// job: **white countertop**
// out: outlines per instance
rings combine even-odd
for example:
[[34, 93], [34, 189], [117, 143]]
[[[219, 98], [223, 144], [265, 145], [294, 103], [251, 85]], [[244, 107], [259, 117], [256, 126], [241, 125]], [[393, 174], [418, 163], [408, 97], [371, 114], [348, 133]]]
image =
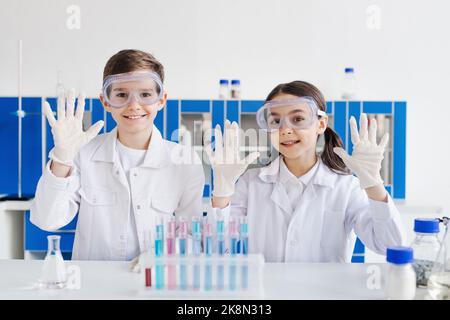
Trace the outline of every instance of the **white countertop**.
[[[79, 266], [81, 273], [81, 288], [76, 290], [40, 290], [33, 287], [33, 283], [39, 278], [43, 261], [31, 260], [0, 260], [0, 299], [161, 299], [187, 299], [214, 299], [219, 297], [212, 292], [208, 293], [194, 293], [188, 296], [162, 295], [155, 291], [150, 293], [145, 290], [141, 275], [128, 271], [129, 262], [103, 261], [66, 261], [66, 266], [75, 265]], [[266, 263], [264, 269], [264, 295], [258, 298], [269, 299], [347, 299], [355, 300], [362, 299], [384, 299], [383, 285], [380, 289], [369, 290], [366, 284], [369, 277], [368, 268], [371, 264], [339, 264], [331, 263], [327, 264], [277, 263]], [[423, 299], [427, 291], [419, 288], [416, 293], [416, 299]], [[387, 266], [386, 264], [372, 264], [378, 266], [383, 274]], [[243, 298], [230, 296], [231, 300]], [[251, 300], [259, 297], [246, 297]]]

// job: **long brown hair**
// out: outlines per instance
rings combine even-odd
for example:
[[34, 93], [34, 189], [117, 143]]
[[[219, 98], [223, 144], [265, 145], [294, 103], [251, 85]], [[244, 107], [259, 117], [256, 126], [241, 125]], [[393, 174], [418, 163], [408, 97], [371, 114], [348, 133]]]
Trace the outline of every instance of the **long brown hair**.
[[[266, 103], [271, 100], [277, 95], [281, 93], [294, 95], [299, 97], [303, 97], [307, 96], [313, 98], [317, 105], [322, 111], [326, 111], [326, 104], [324, 96], [316, 86], [304, 81], [291, 81], [293, 82], [279, 84], [270, 92], [266, 99]], [[350, 172], [342, 160], [333, 150], [334, 147], [339, 147], [343, 148], [343, 144], [341, 139], [338, 134], [328, 127], [327, 127], [324, 133], [325, 144], [324, 149], [321, 155], [321, 158], [324, 164], [337, 173], [342, 174], [349, 174]]]

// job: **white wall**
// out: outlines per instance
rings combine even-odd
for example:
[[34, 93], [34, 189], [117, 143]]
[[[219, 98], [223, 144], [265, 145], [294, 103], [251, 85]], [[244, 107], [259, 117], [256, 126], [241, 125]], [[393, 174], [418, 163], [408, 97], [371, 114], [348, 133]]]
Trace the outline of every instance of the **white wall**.
[[[403, 99], [408, 101], [407, 148], [407, 198], [410, 203], [444, 205], [448, 214], [450, 210], [449, 132], [450, 106], [448, 92], [450, 81], [450, 43], [448, 33], [450, 29], [450, 2], [444, 0], [424, 1], [397, 0], [393, 1], [361, 0], [336, 1], [316, 0], [269, 1], [253, 0], [188, 0], [120, 1], [54, 0], [19, 1], [15, 0], [0, 0], [0, 29], [2, 33], [0, 56], [0, 95], [17, 95], [17, 39], [23, 39], [24, 95], [54, 95], [57, 70], [62, 69], [64, 84], [82, 89], [92, 96], [97, 95], [101, 84], [102, 70], [107, 58], [122, 48], [137, 48], [153, 52], [166, 66], [166, 86], [171, 98], [216, 98], [219, 78], [239, 78], [243, 83], [243, 98], [263, 98], [277, 83], [300, 79], [309, 81], [320, 87], [328, 99], [339, 98], [339, 80], [345, 66], [354, 66], [357, 72], [360, 99]], [[76, 3], [81, 9], [81, 30], [68, 30], [66, 7]], [[369, 5], [378, 5], [381, 10], [381, 30], [371, 30], [365, 25], [369, 15], [365, 12]]]

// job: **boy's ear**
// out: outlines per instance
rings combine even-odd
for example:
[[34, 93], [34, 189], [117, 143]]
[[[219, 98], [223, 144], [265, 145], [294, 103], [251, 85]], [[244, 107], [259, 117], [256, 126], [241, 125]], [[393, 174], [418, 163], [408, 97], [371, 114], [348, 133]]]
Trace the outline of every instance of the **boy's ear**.
[[162, 96], [162, 97], [159, 102], [158, 111], [162, 110], [166, 104], [167, 102], [167, 96], [168, 96], [166, 91], [165, 90]]
[[103, 96], [103, 94], [99, 94], [101, 95], [99, 97], [102, 104], [102, 105], [106, 111], [110, 112], [110, 108], [106, 101], [105, 100]]

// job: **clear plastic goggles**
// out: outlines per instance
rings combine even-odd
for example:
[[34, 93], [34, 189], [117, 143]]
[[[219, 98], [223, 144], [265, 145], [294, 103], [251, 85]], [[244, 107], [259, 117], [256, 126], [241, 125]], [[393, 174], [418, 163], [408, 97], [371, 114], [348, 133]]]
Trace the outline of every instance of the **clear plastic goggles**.
[[161, 99], [163, 94], [163, 84], [158, 74], [154, 72], [129, 72], [131, 73], [126, 73], [111, 75], [105, 78], [102, 90], [103, 96], [106, 102], [113, 108], [121, 108], [127, 106], [133, 99], [141, 105], [153, 105]]
[[325, 112], [319, 109], [313, 98], [309, 97], [300, 97], [295, 99], [273, 100], [269, 101], [257, 111], [256, 117], [259, 127], [264, 130], [271, 132], [278, 130], [285, 124], [292, 129], [308, 129], [317, 121], [319, 117], [326, 116]]

